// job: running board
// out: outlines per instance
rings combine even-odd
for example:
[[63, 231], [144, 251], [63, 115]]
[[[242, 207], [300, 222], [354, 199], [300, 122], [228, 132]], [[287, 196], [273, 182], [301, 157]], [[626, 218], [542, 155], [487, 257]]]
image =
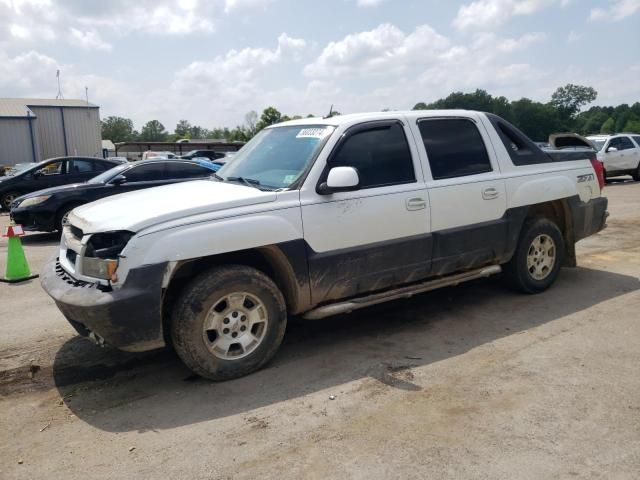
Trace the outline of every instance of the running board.
[[346, 301], [323, 306], [312, 310], [304, 314], [303, 318], [310, 320], [316, 320], [339, 314], [350, 313], [355, 310], [393, 300], [412, 297], [414, 295], [448, 286], [454, 286], [461, 283], [497, 274], [502, 271], [500, 265], [494, 265], [470, 271], [441, 278], [372, 295], [351, 299]]

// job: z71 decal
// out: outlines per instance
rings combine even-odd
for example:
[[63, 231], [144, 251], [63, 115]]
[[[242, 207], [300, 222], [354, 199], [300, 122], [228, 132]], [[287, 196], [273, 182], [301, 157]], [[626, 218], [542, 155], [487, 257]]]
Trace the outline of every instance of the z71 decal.
[[577, 183], [581, 183], [593, 181], [595, 180], [595, 178], [594, 174], [587, 174], [583, 175], [577, 176]]

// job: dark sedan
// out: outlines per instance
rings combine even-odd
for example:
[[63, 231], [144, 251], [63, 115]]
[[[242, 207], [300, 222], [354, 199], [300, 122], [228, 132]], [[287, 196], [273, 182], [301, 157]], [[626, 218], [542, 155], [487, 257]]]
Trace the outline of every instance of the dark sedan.
[[207, 161], [171, 160], [149, 160], [119, 165], [86, 182], [46, 189], [17, 198], [11, 206], [11, 216], [14, 221], [30, 231], [51, 231], [60, 230], [66, 216], [75, 207], [109, 196], [136, 190], [211, 176], [220, 166]]
[[7, 176], [0, 177], [0, 205], [2, 209], [8, 210], [15, 199], [21, 195], [51, 187], [87, 181], [93, 177], [122, 163], [120, 160], [113, 160], [91, 157], [56, 157], [34, 164]]

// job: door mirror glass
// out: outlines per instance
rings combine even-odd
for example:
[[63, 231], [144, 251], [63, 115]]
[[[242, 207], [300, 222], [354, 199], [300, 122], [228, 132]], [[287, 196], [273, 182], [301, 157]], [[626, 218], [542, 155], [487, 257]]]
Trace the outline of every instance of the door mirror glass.
[[123, 175], [119, 175], [112, 179], [112, 181], [110, 183], [117, 186], [120, 185], [121, 185], [127, 182], [127, 178]]
[[616, 152], [619, 150], [615, 147], [609, 147], [607, 150], [607, 152]]
[[329, 172], [327, 179], [327, 181], [319, 186], [318, 193], [323, 194], [328, 194], [336, 192], [358, 190], [360, 182], [358, 171], [354, 167], [342, 166], [340, 167], [333, 167]]

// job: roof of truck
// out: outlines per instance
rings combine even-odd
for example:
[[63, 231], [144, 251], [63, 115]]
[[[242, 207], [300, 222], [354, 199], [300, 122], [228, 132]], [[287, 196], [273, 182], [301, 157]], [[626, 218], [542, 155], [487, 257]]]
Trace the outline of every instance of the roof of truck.
[[408, 116], [410, 117], [440, 115], [445, 114], [448, 116], [457, 116], [455, 115], [467, 116], [471, 113], [479, 113], [479, 112], [468, 110], [408, 110], [406, 111], [395, 111], [373, 112], [368, 112], [339, 115], [331, 117], [313, 117], [287, 121], [273, 125], [272, 126], [318, 125], [329, 125], [338, 126], [344, 124], [350, 123], [357, 120], [365, 120], [369, 118], [374, 118], [378, 119], [385, 118], [396, 118], [399, 116]]

